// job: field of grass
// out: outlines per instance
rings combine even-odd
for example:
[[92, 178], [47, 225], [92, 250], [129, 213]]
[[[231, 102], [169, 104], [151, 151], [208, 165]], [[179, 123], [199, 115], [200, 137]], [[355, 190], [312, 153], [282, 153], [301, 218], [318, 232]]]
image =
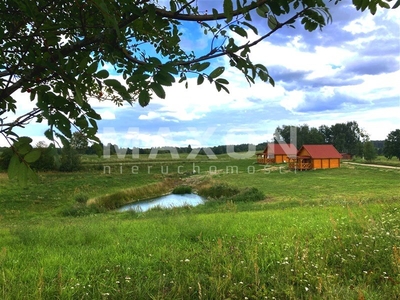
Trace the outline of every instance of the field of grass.
[[[0, 175], [0, 299], [13, 299], [396, 299], [400, 293], [400, 170], [370, 168], [366, 166], [344, 166], [339, 169], [298, 172], [290, 172], [282, 166], [264, 167], [253, 163], [252, 159], [232, 160], [227, 157], [213, 161], [202, 158], [195, 161], [173, 160], [164, 157], [159, 160], [98, 161], [91, 157], [85, 171], [70, 174], [52, 173], [40, 174], [41, 182], [23, 189], [9, 182], [5, 173]], [[165, 192], [182, 183], [190, 185], [195, 189], [216, 184], [228, 184], [239, 189], [255, 187], [265, 194], [265, 199], [258, 202], [209, 201], [204, 205], [163, 210], [156, 209], [143, 213], [135, 212], [119, 213], [109, 210], [70, 214], [81, 200], [118, 199], [116, 205]]]

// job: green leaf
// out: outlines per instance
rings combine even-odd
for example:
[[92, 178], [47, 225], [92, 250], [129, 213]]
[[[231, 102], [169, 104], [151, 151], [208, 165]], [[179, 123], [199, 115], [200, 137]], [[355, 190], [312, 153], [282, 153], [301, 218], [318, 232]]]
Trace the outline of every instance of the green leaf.
[[199, 73], [197, 80], [197, 85], [201, 85], [204, 81], [204, 76], [200, 74]]
[[18, 174], [17, 176], [19, 184], [23, 187], [27, 186], [28, 174], [29, 168], [25, 163], [21, 162], [18, 167]]
[[242, 27], [238, 26], [232, 26], [232, 28], [231, 28], [234, 32], [243, 37], [246, 37], [247, 39], [247, 33]]
[[76, 84], [75, 87], [75, 99], [77, 103], [77, 104], [82, 105], [83, 101], [82, 94], [78, 86]]
[[216, 79], [216, 81], [217, 82], [221, 84], [225, 84], [225, 85], [229, 84], [229, 81], [223, 78], [220, 78]]
[[377, 10], [377, 3], [373, 2], [372, 1], [369, 5], [369, 9], [372, 15], [376, 15], [375, 14]]
[[98, 62], [96, 61], [94, 62], [88, 67], [86, 72], [90, 74], [94, 73], [94, 71], [95, 73], [98, 67]]
[[21, 163], [19, 158], [17, 154], [14, 154], [11, 158], [8, 168], [8, 171], [7, 169], [9, 179], [12, 180], [16, 178], [17, 178], [18, 174], [18, 170], [20, 163]]
[[217, 19], [218, 15], [218, 11], [214, 8], [213, 7], [212, 12], [214, 19]]
[[275, 17], [274, 15], [269, 15], [268, 18], [268, 27], [272, 30], [273, 30], [277, 27], [278, 23], [278, 22]]
[[206, 62], [199, 64], [199, 66], [195, 69], [200, 72], [205, 70], [206, 69], [210, 66], [210, 62]]
[[103, 79], [107, 78], [109, 76], [109, 72], [108, 71], [103, 69], [103, 70], [98, 71], [94, 76], [98, 78]]
[[159, 71], [158, 73], [154, 75], [153, 79], [158, 83], [164, 86], [172, 86], [172, 83], [175, 82], [175, 77], [170, 74], [167, 72]]
[[88, 123], [86, 118], [83, 114], [82, 116], [78, 117], [75, 122], [76, 125], [80, 128], [84, 128], [88, 127]]
[[177, 8], [175, 2], [171, 0], [169, 3], [170, 3], [170, 8], [171, 12], [176, 12], [177, 10]]
[[26, 144], [30, 144], [32, 141], [33, 140], [29, 137], [23, 136], [24, 137], [19, 137], [17, 142], [19, 145]]
[[33, 101], [34, 100], [36, 95], [36, 91], [35, 90], [31, 90], [30, 95], [30, 100]]
[[147, 106], [149, 104], [150, 100], [150, 95], [148, 91], [149, 90], [141, 90], [139, 94], [139, 104], [143, 107]]
[[29, 152], [24, 156], [24, 160], [28, 163], [32, 163], [36, 161], [40, 158], [41, 152], [41, 150], [39, 149], [33, 149], [33, 150]]
[[251, 24], [247, 22], [242, 22], [242, 24], [248, 27], [256, 34], [258, 34], [258, 29], [254, 26]]
[[[390, 5], [386, 2], [382, 1], [378, 1], [380, 2], [378, 3], [380, 7], [387, 9], [390, 9]], [[399, 2], [400, 4], [400, 1]]]
[[223, 67], [219, 67], [217, 68], [209, 74], [209, 77], [213, 79], [218, 77], [219, 76], [224, 72], [225, 68]]
[[155, 82], [152, 82], [150, 85], [150, 87], [159, 98], [164, 99], [165, 99], [166, 94], [162, 86], [162, 85], [159, 84]]
[[35, 183], [38, 183], [39, 182], [39, 178], [37, 174], [29, 167], [28, 166], [27, 174], [27, 178]]
[[230, 93], [228, 89], [223, 85], [220, 83], [216, 81], [215, 80], [215, 85], [217, 89], [217, 91], [221, 91], [221, 89], [222, 89], [229, 94]]
[[233, 14], [233, 5], [232, 0], [224, 0], [223, 5], [224, 13], [226, 16], [226, 22], [228, 22], [228, 23], [232, 20]]
[[17, 150], [18, 154], [23, 155], [24, 155], [32, 150], [32, 146], [29, 144], [23, 144], [19, 146], [18, 146]]
[[115, 89], [120, 87], [121, 85], [121, 84], [118, 80], [114, 79], [106, 79], [105, 81], [104, 79], [104, 84], [111, 87]]
[[269, 80], [269, 74], [266, 72], [262, 70], [261, 69], [258, 73], [259, 78], [263, 81], [266, 82]]
[[257, 6], [256, 12], [260, 17], [265, 18], [266, 18], [266, 13], [258, 7]]
[[51, 129], [47, 129], [44, 133], [45, 137], [50, 140], [54, 140], [53, 131]]

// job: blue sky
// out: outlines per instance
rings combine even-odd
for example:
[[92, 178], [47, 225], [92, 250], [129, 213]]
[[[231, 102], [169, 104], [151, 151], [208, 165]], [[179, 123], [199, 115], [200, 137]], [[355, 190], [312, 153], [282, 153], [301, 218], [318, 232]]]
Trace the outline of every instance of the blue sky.
[[[167, 99], [153, 99], [145, 109], [138, 105], [118, 107], [106, 102], [90, 101], [103, 117], [99, 124], [99, 136], [105, 144], [109, 142], [128, 147], [175, 146], [185, 146], [189, 144], [193, 147], [248, 143], [260, 143], [271, 140], [276, 126], [307, 124], [311, 126], [330, 125], [340, 122], [355, 121], [375, 140], [385, 139], [388, 133], [400, 127], [400, 16], [400, 10], [379, 10], [375, 16], [358, 12], [347, 1], [331, 8], [333, 22], [320, 31], [306, 32], [298, 23], [295, 29], [285, 28], [251, 49], [251, 59], [266, 66], [276, 83], [275, 87], [261, 82], [250, 86], [239, 72], [229, 68], [227, 58], [220, 58], [212, 61], [212, 67], [223, 65], [228, 67], [223, 75], [229, 82], [230, 94], [216, 91], [215, 87], [206, 82], [200, 86], [196, 86], [196, 79], [189, 79], [189, 89], [178, 83], [166, 88]], [[202, 53], [208, 50], [209, 44], [197, 22], [185, 27], [181, 42], [184, 49]], [[36, 141], [47, 139], [42, 135], [47, 126], [32, 123], [18, 133], [30, 136]], [[22, 110], [32, 107], [27, 95], [21, 94], [16, 97]], [[199, 1], [200, 10], [209, 10], [214, 1]], [[265, 20], [259, 19], [258, 26], [266, 30]], [[250, 41], [258, 37], [249, 31]], [[0, 145], [4, 145], [6, 141], [0, 140]]]

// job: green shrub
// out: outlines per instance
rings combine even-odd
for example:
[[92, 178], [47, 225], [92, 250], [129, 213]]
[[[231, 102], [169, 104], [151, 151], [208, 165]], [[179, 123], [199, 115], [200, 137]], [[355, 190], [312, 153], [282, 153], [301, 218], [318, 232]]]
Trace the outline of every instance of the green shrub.
[[79, 194], [75, 196], [75, 201], [79, 203], [86, 203], [89, 198], [86, 194]]
[[62, 149], [61, 160], [61, 164], [59, 170], [63, 172], [72, 172], [80, 170], [81, 166], [81, 161], [80, 156], [76, 150], [74, 149], [69, 145], [64, 145], [64, 148]]
[[7, 170], [8, 168], [9, 163], [13, 154], [11, 148], [7, 148], [1, 153], [0, 158], [0, 170]]
[[240, 193], [232, 197], [232, 200], [235, 202], [254, 202], [263, 200], [265, 197], [264, 193], [257, 189], [257, 188], [251, 187], [253, 188], [247, 188], [241, 191], [240, 192]]
[[[40, 149], [41, 153], [41, 154], [38, 160], [30, 164], [31, 168], [37, 171], [47, 171], [54, 170], [55, 168], [55, 161], [54, 157], [55, 157], [53, 149], [49, 148], [37, 148], [35, 149]], [[13, 154], [12, 148], [8, 148], [4, 150], [0, 156], [0, 170], [7, 170], [8, 168], [9, 163]]]
[[41, 154], [38, 160], [31, 164], [32, 169], [39, 171], [46, 171], [55, 170], [55, 152], [53, 149], [49, 148], [37, 148], [41, 150]]
[[75, 203], [74, 205], [64, 210], [60, 213], [64, 216], [69, 216], [76, 217], [83, 216], [105, 212], [105, 210], [95, 204], [87, 206], [85, 203]]
[[186, 185], [183, 185], [175, 187], [173, 191], [171, 192], [174, 194], [181, 194], [179, 195], [186, 194], [191, 194], [192, 192], [192, 187]]
[[208, 198], [218, 199], [222, 198], [231, 197], [239, 193], [241, 191], [240, 190], [236, 188], [223, 183], [224, 184], [217, 184], [207, 188], [203, 188], [199, 190], [199, 195]]

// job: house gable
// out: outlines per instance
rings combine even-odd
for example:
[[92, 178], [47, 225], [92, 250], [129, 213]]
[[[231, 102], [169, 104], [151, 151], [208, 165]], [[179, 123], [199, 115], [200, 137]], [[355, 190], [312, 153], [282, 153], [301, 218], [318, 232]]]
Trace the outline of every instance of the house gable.
[[301, 149], [299, 150], [297, 155], [300, 156], [309, 156], [314, 159], [335, 158], [339, 159], [343, 157], [342, 156], [336, 149], [333, 145], [328, 144], [326, 145], [303, 145]]

